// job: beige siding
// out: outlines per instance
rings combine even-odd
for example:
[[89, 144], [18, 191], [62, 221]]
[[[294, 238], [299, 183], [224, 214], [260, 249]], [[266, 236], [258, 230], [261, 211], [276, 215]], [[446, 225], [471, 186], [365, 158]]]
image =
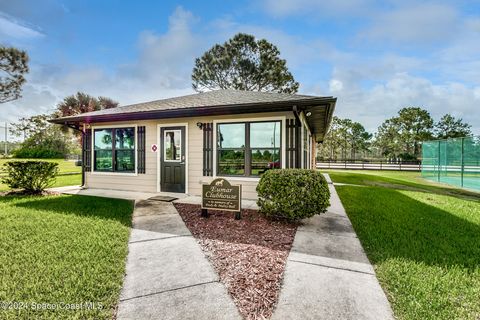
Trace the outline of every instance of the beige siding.
[[[98, 126], [109, 126], [116, 127], [132, 125], [146, 126], [146, 173], [135, 175], [122, 175], [115, 173], [110, 174], [90, 172], [86, 174], [86, 186], [89, 188], [98, 188], [147, 192], [156, 192], [160, 189], [157, 188], [158, 182], [157, 178], [158, 168], [158, 154], [160, 150], [155, 153], [151, 151], [151, 144], [159, 144], [158, 137], [158, 125], [163, 125], [184, 123], [188, 123], [188, 138], [187, 145], [188, 149], [186, 174], [187, 178], [187, 193], [193, 195], [201, 195], [201, 184], [210, 182], [214, 177], [203, 177], [203, 132], [196, 126], [197, 122], [211, 122], [215, 120], [231, 119], [233, 122], [237, 119], [249, 119], [285, 116], [287, 118], [293, 118], [293, 114], [289, 112], [275, 113], [249, 114], [244, 115], [188, 118], [165, 119], [142, 121], [123, 122], [113, 123], [99, 123]], [[233, 178], [230, 182], [242, 185], [242, 196], [246, 199], [254, 199], [258, 197], [255, 190], [259, 178]], [[96, 124], [92, 124], [93, 129]]]

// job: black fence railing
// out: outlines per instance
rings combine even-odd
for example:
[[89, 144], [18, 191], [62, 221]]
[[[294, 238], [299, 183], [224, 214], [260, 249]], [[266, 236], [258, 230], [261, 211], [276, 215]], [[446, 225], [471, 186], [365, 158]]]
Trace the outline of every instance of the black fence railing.
[[340, 169], [363, 170], [381, 170], [404, 171], [421, 171], [421, 161], [414, 161], [392, 160], [364, 160], [342, 159], [340, 160], [317, 160], [316, 167], [319, 169]]

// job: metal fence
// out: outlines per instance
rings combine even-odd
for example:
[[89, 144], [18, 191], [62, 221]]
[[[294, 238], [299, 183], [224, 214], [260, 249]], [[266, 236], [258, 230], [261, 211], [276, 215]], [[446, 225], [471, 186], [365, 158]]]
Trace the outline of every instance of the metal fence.
[[445, 183], [464, 188], [480, 190], [480, 137], [467, 137], [461, 138], [443, 140], [427, 141], [422, 144], [422, 177], [431, 180]]
[[421, 162], [419, 161], [386, 160], [353, 160], [345, 159], [343, 160], [323, 160], [317, 161], [316, 166], [319, 169], [340, 169], [363, 170], [380, 170], [403, 171], [421, 171]]

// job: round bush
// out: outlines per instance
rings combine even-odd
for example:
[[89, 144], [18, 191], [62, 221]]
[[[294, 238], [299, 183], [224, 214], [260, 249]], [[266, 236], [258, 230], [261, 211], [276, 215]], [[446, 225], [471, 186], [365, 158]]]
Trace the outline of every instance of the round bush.
[[327, 182], [324, 176], [318, 170], [296, 169], [279, 169], [277, 170], [269, 170], [263, 174], [256, 188], [259, 198], [257, 202], [261, 212], [268, 217], [278, 218], [290, 220], [298, 220], [311, 217], [316, 214], [320, 214], [326, 211], [330, 204], [330, 193]]

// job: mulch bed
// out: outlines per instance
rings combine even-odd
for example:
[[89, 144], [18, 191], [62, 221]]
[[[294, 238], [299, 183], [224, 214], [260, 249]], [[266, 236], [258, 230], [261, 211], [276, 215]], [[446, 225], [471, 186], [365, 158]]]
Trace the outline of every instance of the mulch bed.
[[244, 319], [266, 319], [270, 318], [277, 301], [287, 257], [292, 245], [297, 227], [297, 224], [269, 220], [260, 215], [256, 210], [242, 210], [242, 220], [234, 220], [234, 213], [221, 211], [209, 211], [210, 217], [205, 219], [200, 216], [201, 210], [199, 205], [175, 203], [176, 208], [187, 226], [197, 240], [218, 273], [221, 281], [226, 287]]

